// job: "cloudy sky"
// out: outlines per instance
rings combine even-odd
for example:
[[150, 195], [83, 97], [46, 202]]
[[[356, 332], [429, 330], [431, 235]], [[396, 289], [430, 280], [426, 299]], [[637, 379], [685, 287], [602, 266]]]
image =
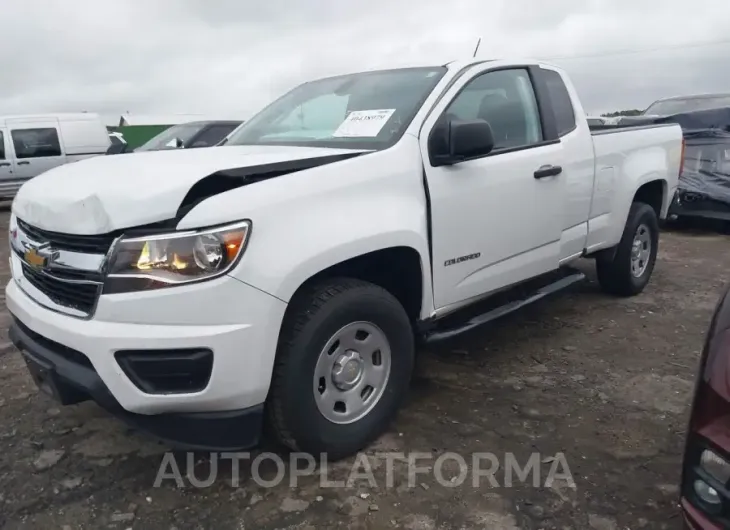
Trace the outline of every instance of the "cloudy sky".
[[122, 113], [200, 113], [212, 116], [246, 118], [267, 102], [307, 78], [372, 68], [416, 64], [439, 64], [471, 55], [478, 37], [483, 37], [479, 56], [486, 58], [533, 57], [549, 60], [569, 70], [589, 113], [646, 106], [661, 96], [730, 90], [730, 0], [228, 0], [3, 0], [0, 40], [0, 114], [88, 110], [112, 116]]

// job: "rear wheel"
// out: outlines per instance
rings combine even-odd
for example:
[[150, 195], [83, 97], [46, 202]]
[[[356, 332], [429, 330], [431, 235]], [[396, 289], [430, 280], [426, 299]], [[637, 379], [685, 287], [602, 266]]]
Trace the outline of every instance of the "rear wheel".
[[603, 290], [611, 294], [622, 296], [630, 296], [638, 294], [643, 291], [649, 280], [653, 271], [658, 250], [659, 228], [657, 216], [653, 208], [645, 203], [636, 202], [631, 205], [629, 214], [621, 240], [615, 248], [601, 253], [596, 259], [597, 274], [599, 282]]
[[340, 279], [318, 284], [297, 295], [290, 305], [281, 334], [268, 404], [268, 422], [275, 437], [289, 449], [317, 455], [327, 453], [330, 459], [342, 458], [363, 449], [386, 429], [400, 405], [407, 391], [413, 367], [414, 347], [413, 334], [408, 316], [398, 300], [381, 287], [360, 280]]

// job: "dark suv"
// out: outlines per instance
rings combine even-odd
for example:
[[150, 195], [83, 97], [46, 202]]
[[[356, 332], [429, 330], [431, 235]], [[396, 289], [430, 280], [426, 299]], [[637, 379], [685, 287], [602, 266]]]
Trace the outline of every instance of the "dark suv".
[[208, 147], [217, 145], [242, 123], [242, 121], [231, 121], [200, 121], [185, 123], [173, 126], [155, 136], [144, 144], [134, 149], [134, 152], [163, 150], [168, 149]]

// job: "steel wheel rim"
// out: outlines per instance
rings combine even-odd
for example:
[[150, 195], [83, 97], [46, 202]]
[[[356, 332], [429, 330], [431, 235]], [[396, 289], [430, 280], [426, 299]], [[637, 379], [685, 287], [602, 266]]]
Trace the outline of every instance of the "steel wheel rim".
[[315, 401], [320, 412], [327, 420], [337, 424], [347, 424], [355, 422], [363, 418], [375, 407], [382, 397], [388, 382], [391, 368], [391, 350], [390, 345], [383, 331], [373, 323], [361, 321], [349, 324], [340, 329], [329, 339], [320, 353], [314, 370], [313, 387]]
[[647, 271], [652, 249], [651, 233], [649, 228], [644, 224], [640, 224], [636, 232], [632, 243], [631, 254], [631, 272], [634, 277], [639, 278]]

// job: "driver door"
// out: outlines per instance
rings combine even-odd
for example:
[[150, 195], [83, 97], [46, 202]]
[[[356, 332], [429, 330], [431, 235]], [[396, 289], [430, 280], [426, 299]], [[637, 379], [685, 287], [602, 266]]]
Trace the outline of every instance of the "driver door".
[[[559, 268], [565, 181], [562, 174], [543, 176], [545, 167], [559, 169], [563, 163], [563, 146], [544, 131], [546, 115], [541, 115], [529, 67], [492, 70], [488, 64], [476, 67], [456, 82], [426, 120], [419, 137], [431, 204], [434, 301], [435, 309], [444, 311], [502, 288]], [[435, 167], [429, 161], [428, 138], [435, 125], [446, 119], [472, 120], [484, 119], [490, 123], [495, 141], [495, 148], [488, 155], [455, 164]]]

